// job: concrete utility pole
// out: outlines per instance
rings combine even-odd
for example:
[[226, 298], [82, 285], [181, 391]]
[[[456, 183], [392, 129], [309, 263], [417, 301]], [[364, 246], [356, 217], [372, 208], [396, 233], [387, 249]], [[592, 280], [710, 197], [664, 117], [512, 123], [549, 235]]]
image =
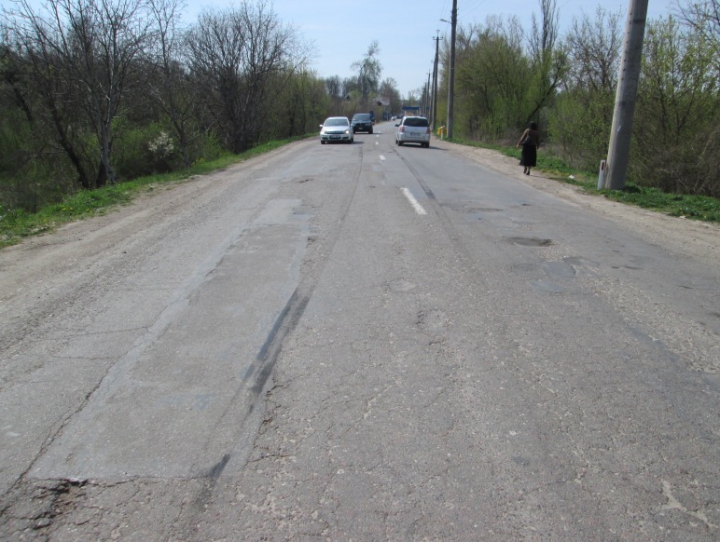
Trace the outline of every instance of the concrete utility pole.
[[438, 73], [439, 44], [439, 43], [443, 38], [439, 37], [439, 31], [437, 31], [437, 36], [431, 39], [436, 40], [436, 50], [434, 63], [433, 78], [433, 95], [432, 118], [432, 127], [433, 133], [436, 129], [437, 107], [437, 95]]
[[607, 170], [604, 187], [615, 190], [624, 188], [626, 174], [628, 168], [633, 119], [640, 73], [648, 0], [630, 0], [628, 15], [617, 89], [615, 106], [607, 159]]
[[451, 43], [449, 79], [448, 96], [447, 129], [447, 138], [453, 138], [453, 128], [454, 114], [453, 110], [454, 102], [454, 86], [455, 64], [455, 50], [456, 38], [457, 16], [457, 0], [453, 0], [453, 7], [451, 15]]

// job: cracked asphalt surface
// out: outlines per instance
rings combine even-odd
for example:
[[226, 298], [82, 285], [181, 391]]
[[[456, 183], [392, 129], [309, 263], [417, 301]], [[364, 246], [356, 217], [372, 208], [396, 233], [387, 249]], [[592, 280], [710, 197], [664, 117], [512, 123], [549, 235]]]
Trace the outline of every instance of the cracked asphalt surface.
[[[393, 125], [385, 124], [350, 145], [320, 145], [315, 140], [300, 142], [218, 173], [154, 191], [132, 205], [0, 251], [0, 407], [4, 415], [0, 451], [0, 540], [113, 540], [164, 541], [305, 540], [569, 540], [718, 540], [720, 529], [720, 229], [612, 203], [536, 175], [524, 177], [515, 162], [491, 152], [434, 141], [431, 149], [393, 145]], [[428, 214], [417, 214], [401, 189], [406, 188]]]

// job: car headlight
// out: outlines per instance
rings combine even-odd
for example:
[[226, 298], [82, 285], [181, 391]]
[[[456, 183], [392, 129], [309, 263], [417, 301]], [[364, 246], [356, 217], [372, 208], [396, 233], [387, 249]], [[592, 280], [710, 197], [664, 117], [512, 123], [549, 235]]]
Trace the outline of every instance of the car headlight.
[[346, 131], [345, 129], [345, 134], [349, 134], [350, 132], [350, 131], [348, 128]]

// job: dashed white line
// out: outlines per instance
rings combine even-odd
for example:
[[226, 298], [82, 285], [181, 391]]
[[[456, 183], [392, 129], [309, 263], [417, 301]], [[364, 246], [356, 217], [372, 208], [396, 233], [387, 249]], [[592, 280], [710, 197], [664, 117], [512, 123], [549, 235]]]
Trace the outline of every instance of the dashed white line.
[[427, 213], [425, 210], [414, 197], [408, 188], [403, 187], [401, 190], [412, 206], [419, 215], [426, 215]]
[[380, 155], [379, 158], [381, 161], [385, 161], [386, 159], [387, 158], [383, 155]]

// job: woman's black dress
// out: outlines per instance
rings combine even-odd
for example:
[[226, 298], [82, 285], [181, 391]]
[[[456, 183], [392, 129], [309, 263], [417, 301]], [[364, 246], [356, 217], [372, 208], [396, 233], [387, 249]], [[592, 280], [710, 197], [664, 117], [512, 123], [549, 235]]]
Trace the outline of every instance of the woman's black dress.
[[519, 165], [527, 167], [535, 167], [537, 159], [537, 148], [538, 134], [530, 131], [522, 145], [521, 160]]

